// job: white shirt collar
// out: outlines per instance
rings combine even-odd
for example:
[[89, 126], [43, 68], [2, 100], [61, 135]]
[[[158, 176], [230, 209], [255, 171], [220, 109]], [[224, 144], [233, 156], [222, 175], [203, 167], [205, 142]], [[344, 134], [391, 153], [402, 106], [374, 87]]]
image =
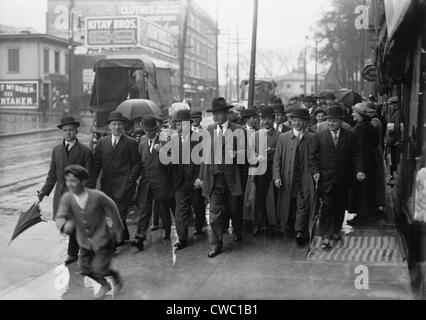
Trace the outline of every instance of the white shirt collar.
[[123, 134], [122, 132], [119, 136], [112, 135], [112, 142], [116, 141], [118, 143], [120, 140]]
[[297, 130], [294, 128], [292, 128], [292, 129], [294, 136], [301, 138], [299, 139], [303, 138], [303, 135], [304, 131], [302, 130]]
[[333, 136], [335, 134], [337, 134], [338, 139], [340, 135], [341, 128], [337, 129], [339, 130], [333, 131], [330, 130], [330, 132], [332, 135]]
[[69, 149], [70, 149], [76, 144], [77, 140], [75, 138], [74, 140], [70, 142], [66, 141], [63, 142], [65, 142], [65, 146], [69, 145], [70, 146]]
[[[229, 124], [229, 121], [228, 120], [224, 122], [221, 126], [222, 126], [222, 130], [225, 131], [227, 128]], [[219, 128], [219, 124], [218, 123], [217, 128]]]

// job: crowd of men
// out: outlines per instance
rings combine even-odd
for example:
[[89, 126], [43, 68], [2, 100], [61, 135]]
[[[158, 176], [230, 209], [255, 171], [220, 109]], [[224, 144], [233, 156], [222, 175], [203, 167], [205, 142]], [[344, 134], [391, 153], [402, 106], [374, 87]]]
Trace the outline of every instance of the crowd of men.
[[[178, 239], [173, 248], [180, 251], [189, 245], [189, 226], [194, 220], [194, 234], [197, 238], [206, 233], [206, 207], [209, 203], [209, 257], [213, 258], [222, 252], [224, 235], [232, 225], [233, 241], [243, 241], [243, 229], [246, 225], [254, 236], [264, 231], [282, 234], [294, 234], [298, 245], [306, 245], [312, 236], [313, 222], [320, 202], [321, 212], [319, 227], [323, 250], [328, 250], [340, 239], [345, 210], [350, 210], [352, 202], [361, 218], [365, 208], [356, 207], [359, 203], [374, 202], [375, 209], [383, 210], [384, 200], [368, 197], [374, 188], [384, 188], [378, 181], [385, 177], [374, 174], [380, 166], [380, 150], [382, 135], [378, 136], [378, 143], [368, 148], [368, 141], [378, 132], [370, 122], [378, 116], [373, 103], [365, 102], [355, 105], [349, 112], [331, 98], [317, 99], [307, 96], [299, 103], [294, 102], [285, 107], [280, 99], [274, 98], [269, 105], [239, 109], [227, 103], [224, 98], [214, 98], [208, 111], [212, 113], [214, 124], [201, 128], [202, 114], [201, 110], [179, 110], [170, 125], [174, 133], [165, 140], [161, 136], [166, 130], [163, 119], [148, 114], [142, 121], [143, 136], [139, 141], [125, 134], [125, 125], [128, 120], [120, 112], [112, 111], [107, 122], [111, 133], [98, 141], [93, 152], [77, 140], [80, 123], [72, 117], [64, 117], [58, 126], [64, 135], [64, 141], [53, 149], [50, 169], [45, 184], [38, 194], [40, 200], [49, 195], [56, 184], [53, 205], [53, 215], [60, 231], [69, 235], [67, 265], [79, 258], [83, 274], [90, 276], [102, 285], [97, 297], [102, 299], [111, 288], [105, 277], [113, 276], [115, 288], [120, 289], [123, 282], [119, 274], [110, 268], [112, 256], [117, 247], [129, 243], [142, 252], [153, 216], [157, 215], [161, 218], [165, 241], [169, 240], [173, 215]], [[126, 221], [130, 204], [136, 200], [138, 217], [137, 231], [131, 241]], [[201, 161], [184, 160], [187, 154], [193, 154], [203, 135], [208, 134], [212, 143], [201, 150]], [[171, 163], [164, 163], [161, 154], [170, 140], [176, 141], [177, 160]], [[368, 196], [364, 202], [349, 192], [359, 187], [359, 194]], [[253, 173], [262, 164], [266, 166], [261, 174]], [[224, 139], [229, 132], [234, 136], [230, 141]], [[98, 178], [100, 178], [100, 191], [95, 190]], [[382, 119], [378, 130], [385, 126]], [[265, 136], [265, 144], [258, 143]], [[184, 130], [189, 123], [191, 130]], [[392, 158], [394, 166], [398, 159]]]

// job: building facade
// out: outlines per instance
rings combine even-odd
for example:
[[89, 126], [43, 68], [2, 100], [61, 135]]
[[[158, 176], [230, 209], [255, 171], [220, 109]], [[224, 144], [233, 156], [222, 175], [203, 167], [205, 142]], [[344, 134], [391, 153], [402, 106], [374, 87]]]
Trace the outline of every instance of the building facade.
[[[305, 93], [304, 73], [303, 70], [296, 70], [291, 73], [284, 76], [278, 77], [274, 79], [277, 85], [277, 92], [283, 101], [288, 101], [291, 97], [300, 95]], [[306, 81], [306, 95], [315, 95], [315, 75], [307, 74]], [[317, 75], [317, 91], [319, 92], [322, 88], [324, 77], [321, 75]]]

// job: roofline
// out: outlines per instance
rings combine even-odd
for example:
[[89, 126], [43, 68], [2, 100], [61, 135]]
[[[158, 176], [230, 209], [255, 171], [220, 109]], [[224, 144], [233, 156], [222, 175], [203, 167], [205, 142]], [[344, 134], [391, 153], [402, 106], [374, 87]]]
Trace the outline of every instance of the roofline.
[[[51, 35], [39, 33], [29, 33], [31, 34], [25, 33], [0, 33], [0, 40], [3, 39], [37, 39], [35, 40], [42, 39], [66, 45], [70, 44], [69, 43], [69, 40]], [[80, 45], [81, 43], [73, 41], [74, 45]]]

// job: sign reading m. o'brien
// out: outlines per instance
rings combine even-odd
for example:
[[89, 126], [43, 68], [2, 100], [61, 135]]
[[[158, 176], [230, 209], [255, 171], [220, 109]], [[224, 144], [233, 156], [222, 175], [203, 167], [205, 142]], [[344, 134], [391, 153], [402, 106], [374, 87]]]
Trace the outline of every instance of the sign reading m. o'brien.
[[88, 47], [111, 46], [123, 46], [136, 45], [138, 42], [138, 18], [133, 16], [114, 16], [110, 17], [86, 17], [86, 44]]
[[38, 81], [0, 81], [0, 108], [38, 108]]

